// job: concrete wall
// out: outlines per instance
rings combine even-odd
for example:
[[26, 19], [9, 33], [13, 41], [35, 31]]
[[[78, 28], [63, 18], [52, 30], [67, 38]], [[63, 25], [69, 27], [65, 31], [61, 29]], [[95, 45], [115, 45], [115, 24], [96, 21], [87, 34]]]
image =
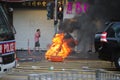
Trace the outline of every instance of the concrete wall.
[[16, 40], [16, 48], [19, 49], [28, 49], [28, 42], [29, 40], [29, 45], [30, 49], [33, 49], [34, 47], [34, 34], [37, 28], [40, 28], [41, 30], [41, 36], [40, 41], [41, 47], [42, 49], [46, 49], [48, 44], [51, 43], [52, 38], [54, 34], [54, 27], [53, 20], [47, 20], [47, 15], [46, 17], [47, 11], [45, 10], [35, 10], [29, 9], [31, 10], [27, 9], [14, 9], [13, 18], [13, 23], [15, 27], [16, 31], [17, 32], [15, 36]]

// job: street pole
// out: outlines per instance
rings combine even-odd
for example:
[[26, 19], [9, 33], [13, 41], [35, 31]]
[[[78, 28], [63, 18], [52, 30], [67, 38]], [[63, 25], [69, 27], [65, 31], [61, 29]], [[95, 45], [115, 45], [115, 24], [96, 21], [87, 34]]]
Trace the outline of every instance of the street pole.
[[54, 19], [54, 23], [55, 35], [57, 32], [57, 25], [58, 21], [57, 16], [57, 5], [58, 1], [56, 0], [55, 1], [55, 6]]

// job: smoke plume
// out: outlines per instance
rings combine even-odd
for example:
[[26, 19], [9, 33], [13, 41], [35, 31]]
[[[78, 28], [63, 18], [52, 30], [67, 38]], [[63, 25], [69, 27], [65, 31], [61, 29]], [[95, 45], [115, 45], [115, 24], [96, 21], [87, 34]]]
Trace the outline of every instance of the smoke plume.
[[120, 7], [119, 3], [120, 5], [120, 0], [85, 0], [87, 1], [83, 0], [77, 0], [83, 2], [87, 2], [89, 5], [89, 7], [86, 13], [83, 13], [79, 15], [75, 15], [75, 17], [71, 19], [65, 19], [61, 28], [63, 30], [70, 33], [74, 31], [75, 30], [77, 30], [77, 39], [79, 43], [77, 47], [77, 50], [79, 50], [83, 53], [85, 53], [89, 51], [90, 50], [94, 51], [94, 36], [96, 32], [104, 30], [105, 26], [105, 22], [116, 20], [120, 20], [120, 13], [119, 9]]

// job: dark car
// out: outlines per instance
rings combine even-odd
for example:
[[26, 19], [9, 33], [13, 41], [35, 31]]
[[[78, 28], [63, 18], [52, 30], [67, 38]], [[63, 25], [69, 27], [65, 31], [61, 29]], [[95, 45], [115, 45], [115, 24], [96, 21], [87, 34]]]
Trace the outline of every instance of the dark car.
[[114, 62], [115, 65], [117, 69], [120, 69], [120, 22], [110, 22], [110, 23], [106, 25], [106, 29], [102, 32], [99, 32], [95, 34], [95, 51], [98, 52], [99, 58], [103, 60]]

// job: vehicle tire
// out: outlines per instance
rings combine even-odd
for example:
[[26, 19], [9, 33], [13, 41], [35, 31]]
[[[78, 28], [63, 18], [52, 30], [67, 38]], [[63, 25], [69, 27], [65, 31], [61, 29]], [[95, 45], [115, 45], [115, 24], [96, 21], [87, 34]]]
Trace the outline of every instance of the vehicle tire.
[[95, 42], [95, 51], [98, 52], [99, 52], [99, 50], [101, 46], [102, 45], [98, 42]]
[[120, 55], [116, 57], [114, 62], [115, 66], [119, 71], [120, 69]]

